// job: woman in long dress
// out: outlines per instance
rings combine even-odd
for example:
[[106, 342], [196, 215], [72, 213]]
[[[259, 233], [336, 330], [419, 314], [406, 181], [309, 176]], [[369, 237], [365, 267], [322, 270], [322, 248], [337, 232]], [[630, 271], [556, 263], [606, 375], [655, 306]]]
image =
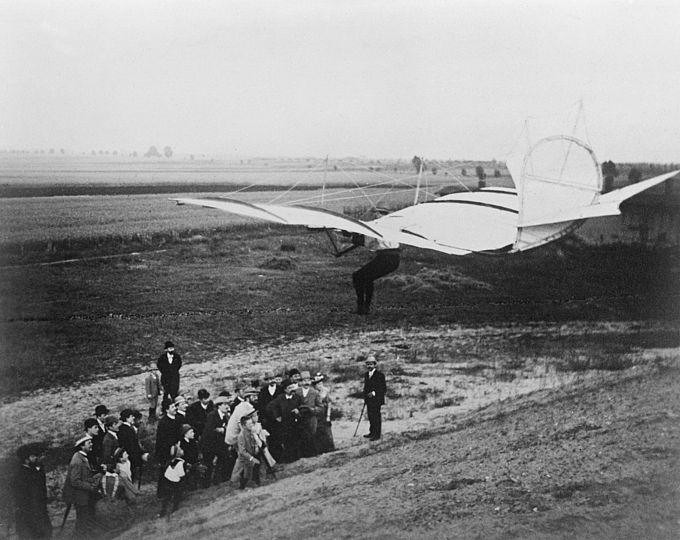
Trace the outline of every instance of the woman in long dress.
[[319, 420], [317, 424], [317, 429], [314, 436], [317, 448], [320, 453], [334, 452], [335, 448], [331, 425], [331, 418], [332, 402], [329, 389], [324, 384], [325, 377], [322, 373], [317, 373], [313, 380], [314, 387], [319, 392], [323, 406], [323, 415]]

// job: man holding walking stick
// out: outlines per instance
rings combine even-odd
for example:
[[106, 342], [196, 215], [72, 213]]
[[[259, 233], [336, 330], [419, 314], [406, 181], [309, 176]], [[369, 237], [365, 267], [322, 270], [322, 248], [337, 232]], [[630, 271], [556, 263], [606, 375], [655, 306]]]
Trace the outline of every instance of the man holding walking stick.
[[370, 426], [369, 433], [363, 436], [371, 441], [379, 440], [381, 437], [381, 406], [385, 404], [386, 383], [384, 374], [376, 369], [377, 363], [375, 356], [373, 354], [369, 354], [365, 362], [366, 370], [364, 377], [364, 401]]

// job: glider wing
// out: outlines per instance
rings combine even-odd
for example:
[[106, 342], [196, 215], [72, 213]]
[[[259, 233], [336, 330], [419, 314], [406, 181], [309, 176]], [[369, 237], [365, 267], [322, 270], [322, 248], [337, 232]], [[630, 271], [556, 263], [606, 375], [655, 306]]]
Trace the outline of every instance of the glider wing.
[[290, 206], [248, 203], [234, 199], [223, 198], [209, 199], [179, 198], [173, 200], [181, 205], [186, 204], [212, 208], [247, 217], [260, 219], [276, 223], [288, 225], [300, 225], [312, 228], [336, 229], [377, 238], [383, 238], [383, 233], [359, 220], [321, 208], [315, 208], [303, 206]]

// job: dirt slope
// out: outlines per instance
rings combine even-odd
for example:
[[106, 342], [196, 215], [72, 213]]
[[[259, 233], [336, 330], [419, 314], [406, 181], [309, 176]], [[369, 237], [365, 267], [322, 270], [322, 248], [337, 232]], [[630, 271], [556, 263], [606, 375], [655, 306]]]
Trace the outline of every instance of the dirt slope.
[[455, 418], [443, 419], [428, 430], [388, 435], [382, 442], [357, 446], [290, 466], [279, 481], [239, 493], [225, 486], [193, 495], [171, 519], [148, 521], [125, 533], [126, 538], [342, 538], [677, 538], [680, 533], [679, 511], [680, 449], [680, 367], [677, 360], [619, 372], [604, 380], [584, 382], [556, 391], [543, 390]]

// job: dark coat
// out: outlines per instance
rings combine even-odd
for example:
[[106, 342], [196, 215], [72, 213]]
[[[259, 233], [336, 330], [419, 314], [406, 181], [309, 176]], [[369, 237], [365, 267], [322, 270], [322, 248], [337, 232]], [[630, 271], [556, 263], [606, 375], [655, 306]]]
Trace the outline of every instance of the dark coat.
[[265, 428], [270, 425], [273, 418], [268, 415], [267, 410], [268, 405], [277, 397], [283, 393], [283, 390], [277, 385], [273, 397], [268, 390], [268, 385], [261, 388], [258, 396], [257, 407], [260, 421]]
[[211, 400], [209, 401], [206, 409], [203, 408], [200, 400], [193, 403], [187, 408], [186, 415], [187, 422], [193, 427], [197, 438], [201, 437], [204, 430], [208, 414], [214, 410], [214, 406]]
[[172, 364], [168, 363], [167, 353], [165, 352], [160, 355], [157, 362], [157, 366], [161, 374], [161, 383], [166, 394], [176, 397], [179, 391], [180, 380], [180, 376], [179, 372], [182, 365], [182, 360], [180, 354], [175, 351], [172, 353], [173, 359]]
[[115, 452], [119, 447], [119, 441], [117, 437], [110, 432], [107, 432], [104, 437], [102, 445], [102, 450], [100, 463], [107, 464], [111, 461]]
[[19, 538], [50, 538], [52, 527], [47, 509], [47, 500], [46, 479], [44, 469], [28, 465], [21, 465], [14, 476], [13, 483], [13, 488], [15, 508], [16, 530]]
[[88, 456], [88, 459], [92, 465], [94, 467], [98, 466], [101, 462], [102, 449], [103, 441], [105, 435], [105, 431], [98, 423], [98, 430], [97, 434], [92, 437], [92, 450]]
[[[278, 431], [282, 448], [281, 453], [281, 462], [290, 463], [300, 458], [300, 450], [301, 422], [300, 415], [293, 412], [295, 409], [299, 409], [301, 403], [299, 397], [294, 394], [288, 400], [284, 392], [266, 406], [267, 413], [273, 420], [280, 429]], [[280, 423], [275, 419], [281, 418]]]
[[200, 457], [199, 446], [196, 440], [187, 441], [186, 439], [182, 438], [180, 441], [180, 446], [184, 454], [183, 457], [187, 464], [194, 465], [199, 462]]
[[171, 418], [165, 414], [160, 420], [158, 424], [156, 436], [155, 456], [158, 463], [164, 466], [171, 460], [171, 449], [173, 445], [179, 441], [179, 430], [181, 426], [176, 418]]
[[268, 414], [274, 419], [281, 418], [281, 425], [284, 430], [291, 427], [296, 426], [300, 419], [298, 414], [293, 413], [293, 410], [298, 409], [301, 403], [299, 396], [293, 394], [291, 398], [287, 399], [286, 394], [282, 393], [268, 405], [266, 409]]
[[87, 506], [91, 499], [98, 490], [98, 483], [100, 476], [94, 474], [85, 455], [80, 452], [75, 452], [70, 462], [63, 490], [63, 499], [68, 504], [74, 504], [78, 506]]
[[[385, 377], [384, 374], [376, 369], [372, 377], [369, 379], [368, 372], [365, 373], [364, 380], [364, 391], [363, 389], [364, 399], [367, 404], [380, 405], [384, 405], [385, 401], [386, 387]], [[374, 397], [368, 395], [374, 391], [376, 395]]]
[[219, 432], [216, 430], [223, 427], [226, 431], [226, 427], [229, 415], [225, 413], [224, 418], [220, 418], [219, 412], [216, 408], [208, 414], [206, 418], [206, 423], [201, 438], [200, 444], [204, 453], [210, 454], [214, 454], [218, 452], [218, 447], [224, 445], [225, 431]]
[[144, 451], [140, 445], [137, 432], [132, 426], [122, 423], [120, 426], [118, 433], [118, 438], [119, 446], [127, 451], [131, 465], [134, 468], [141, 467], [144, 463], [142, 458]]

